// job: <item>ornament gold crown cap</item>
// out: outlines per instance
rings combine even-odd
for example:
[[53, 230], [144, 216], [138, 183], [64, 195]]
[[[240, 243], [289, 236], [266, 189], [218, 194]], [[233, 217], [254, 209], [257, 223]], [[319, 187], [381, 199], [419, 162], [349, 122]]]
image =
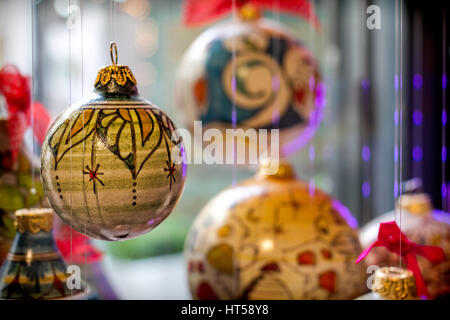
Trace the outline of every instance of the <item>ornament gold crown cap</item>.
[[405, 194], [400, 197], [397, 204], [401, 209], [406, 210], [415, 215], [425, 215], [430, 214], [433, 209], [432, 201], [429, 195], [425, 193], [419, 193], [415, 194], [413, 193], [411, 194]]
[[38, 209], [34, 208], [35, 209], [22, 209], [15, 212], [17, 230], [20, 234], [30, 230], [31, 233], [36, 233], [40, 231], [50, 232], [53, 227], [53, 210], [45, 208]]
[[374, 282], [372, 289], [373, 291], [378, 293], [385, 298], [391, 300], [407, 300], [416, 299], [416, 290], [415, 279], [412, 271], [403, 268], [393, 267], [383, 267], [378, 269], [375, 273], [375, 277]]
[[[260, 162], [257, 173], [257, 176], [266, 179], [295, 179], [296, 177], [295, 171], [291, 163], [284, 159], [280, 159], [276, 162], [274, 162], [278, 160], [267, 158], [263, 158]], [[278, 166], [276, 172], [275, 170], [276, 166]]]
[[97, 75], [94, 86], [98, 92], [103, 93], [137, 95], [137, 90], [136, 86], [137, 82], [131, 70], [128, 66], [118, 65], [118, 53], [117, 46], [115, 42], [111, 42], [110, 47], [110, 54], [112, 65], [107, 67], [100, 69]]
[[262, 17], [261, 16], [261, 12], [257, 7], [250, 3], [246, 3], [246, 4], [242, 6], [239, 12], [239, 17], [242, 21], [246, 21], [248, 22], [257, 20]]

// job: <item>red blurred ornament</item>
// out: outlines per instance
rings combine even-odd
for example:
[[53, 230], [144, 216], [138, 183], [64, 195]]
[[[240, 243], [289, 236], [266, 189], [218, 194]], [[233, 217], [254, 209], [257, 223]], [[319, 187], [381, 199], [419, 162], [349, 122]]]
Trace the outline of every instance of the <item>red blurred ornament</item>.
[[19, 150], [22, 144], [23, 137], [28, 127], [32, 124], [34, 133], [39, 143], [42, 144], [47, 129], [50, 123], [50, 117], [45, 109], [40, 103], [31, 101], [31, 91], [30, 78], [22, 75], [16, 66], [11, 65], [6, 65], [0, 71], [0, 92], [5, 98], [9, 116], [8, 121], [8, 135], [11, 143], [12, 161], [16, 160]]
[[60, 217], [55, 217], [54, 222], [55, 222], [54, 235], [56, 243], [65, 260], [77, 264], [92, 263], [100, 261], [102, 258], [102, 254], [100, 251], [90, 244], [90, 239], [86, 236], [74, 230], [69, 226], [61, 221]]
[[251, 5], [258, 9], [276, 11], [297, 15], [305, 18], [317, 28], [320, 28], [320, 24], [313, 7], [309, 0], [284, 0], [276, 2], [272, 0], [210, 0], [206, 1], [202, 0], [186, 0], [184, 10], [184, 23], [187, 25], [199, 25], [213, 22], [233, 10], [234, 8], [239, 9], [246, 5]]
[[395, 222], [396, 221], [390, 221], [392, 222], [380, 223], [378, 238], [373, 244], [363, 251], [356, 261], [358, 263], [365, 258], [373, 247], [381, 246], [399, 255], [404, 259], [408, 269], [412, 271], [415, 277], [418, 297], [423, 296], [428, 297], [430, 296], [417, 263], [416, 255], [421, 255], [433, 263], [439, 263], [445, 261], [445, 255], [442, 248], [435, 246], [428, 246], [422, 245], [409, 241], [407, 237], [403, 234]]

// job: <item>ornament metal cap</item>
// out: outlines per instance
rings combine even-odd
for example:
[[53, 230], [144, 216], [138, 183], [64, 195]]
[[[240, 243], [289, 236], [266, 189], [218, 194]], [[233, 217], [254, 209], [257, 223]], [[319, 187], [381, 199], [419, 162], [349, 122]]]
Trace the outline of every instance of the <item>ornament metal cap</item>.
[[[261, 178], [268, 179], [292, 179], [296, 178], [295, 170], [293, 168], [292, 164], [285, 160], [279, 159], [281, 160], [274, 160], [269, 158], [261, 159], [259, 167], [258, 166], [257, 176]], [[273, 174], [275, 162], [273, 161], [278, 161], [278, 170]]]
[[118, 52], [116, 42], [111, 42], [110, 47], [110, 53], [112, 65], [101, 69], [98, 73], [94, 84], [96, 92], [102, 94], [122, 95], [133, 96], [138, 94], [137, 88], [136, 86], [137, 82], [131, 70], [128, 66], [118, 65]]
[[22, 209], [15, 212], [17, 230], [20, 234], [30, 230], [31, 233], [36, 233], [42, 230], [46, 232], [50, 232], [53, 227], [53, 209], [41, 208], [43, 209]]
[[247, 22], [249, 22], [257, 20], [261, 17], [261, 13], [259, 9], [255, 6], [249, 3], [246, 3], [246, 4], [242, 6], [239, 12], [239, 16], [240, 20]]
[[433, 209], [433, 206], [430, 198], [428, 194], [422, 193], [416, 194], [405, 194], [400, 197], [397, 204], [402, 210], [406, 210], [411, 213], [415, 215], [427, 215], [431, 213]]
[[375, 273], [375, 277], [373, 286], [372, 290], [378, 293], [385, 298], [391, 300], [407, 300], [416, 299], [416, 292], [415, 279], [412, 271], [403, 268], [393, 267], [383, 267], [378, 269]]

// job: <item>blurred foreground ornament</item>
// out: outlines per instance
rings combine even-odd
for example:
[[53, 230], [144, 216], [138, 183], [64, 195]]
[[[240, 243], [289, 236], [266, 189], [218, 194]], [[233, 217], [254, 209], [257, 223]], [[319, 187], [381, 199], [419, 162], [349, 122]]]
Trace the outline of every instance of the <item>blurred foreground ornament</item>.
[[[434, 264], [423, 257], [417, 256], [418, 265], [421, 270], [431, 298], [450, 295], [450, 214], [433, 208], [430, 197], [424, 193], [405, 193], [399, 199], [397, 205], [398, 210], [397, 217], [401, 209], [402, 223], [402, 232], [407, 236], [409, 240], [422, 245], [440, 246], [444, 251], [445, 255], [445, 261], [438, 264]], [[390, 221], [396, 219], [396, 211], [391, 211], [376, 218], [361, 228], [359, 238], [364, 249], [376, 240], [380, 223]], [[367, 265], [376, 265], [381, 266], [398, 264], [398, 256], [381, 248], [373, 248], [365, 260]]]
[[364, 250], [356, 261], [358, 263], [365, 258], [374, 247], [384, 247], [389, 251], [399, 255], [409, 270], [411, 270], [415, 278], [417, 289], [417, 294], [420, 298], [423, 296], [427, 298], [430, 296], [426, 286], [416, 258], [416, 254], [422, 256], [434, 264], [442, 263], [445, 259], [445, 254], [441, 247], [420, 245], [416, 243], [409, 241], [407, 237], [403, 234], [395, 222], [394, 220], [390, 222], [380, 223], [380, 225], [377, 240]]
[[[260, 18], [260, 9], [274, 9], [299, 15], [310, 17], [312, 21], [317, 21], [308, 1], [279, 1], [275, 9], [272, 1], [237, 1], [239, 20], [222, 24], [209, 28], [194, 41], [185, 54], [178, 70], [176, 90], [177, 101], [185, 116], [187, 128], [192, 128], [195, 121], [202, 121], [203, 128], [219, 128], [224, 134], [228, 128], [280, 129], [281, 154], [287, 155], [299, 149], [312, 137], [322, 118], [322, 111], [325, 104], [325, 88], [322, 82], [317, 63], [307, 48], [298, 40], [274, 20]], [[219, 0], [203, 1], [187, 0], [186, 5], [185, 20], [188, 25], [209, 22], [232, 10], [232, 2]]]
[[101, 264], [103, 256], [102, 252], [91, 244], [91, 240], [86, 236], [74, 230], [64, 223], [62, 221], [59, 217], [55, 215], [54, 220], [55, 227], [53, 233], [56, 243], [66, 263], [71, 264], [75, 264], [79, 266], [82, 274], [86, 275], [86, 278], [95, 291], [98, 293], [100, 299], [105, 300], [116, 300], [117, 297], [108, 280], [104, 274]]
[[187, 239], [185, 250], [188, 267], [188, 277], [192, 296], [196, 299], [352, 299], [365, 292], [365, 266], [353, 264], [361, 249], [356, 232], [357, 222], [350, 213], [342, 204], [319, 190], [311, 191], [308, 185], [296, 179], [292, 166], [286, 162], [282, 162], [276, 175], [266, 175], [262, 165], [257, 176], [220, 193], [209, 202], [195, 220]]
[[50, 119], [44, 108], [37, 102], [31, 103], [30, 79], [20, 74], [16, 67], [9, 65], [0, 69], [0, 266], [6, 257], [15, 234], [14, 217], [15, 210], [37, 206], [48, 206], [39, 178], [39, 166], [33, 154], [27, 151], [22, 138], [31, 123], [31, 116], [35, 117], [33, 127], [35, 136], [40, 143], [44, 135]]
[[94, 299], [96, 294], [80, 280], [80, 287], [69, 289], [66, 283], [69, 276], [66, 272], [66, 266], [55, 244], [51, 231], [53, 227], [53, 211], [49, 209], [25, 209], [16, 211], [17, 233], [7, 258], [0, 270], [0, 298], [5, 299]]
[[53, 208], [63, 221], [79, 232], [98, 239], [115, 241], [134, 238], [152, 230], [170, 214], [180, 197], [183, 189], [186, 172], [186, 165], [184, 161], [175, 163], [172, 154], [183, 154], [182, 140], [176, 135], [174, 124], [161, 110], [138, 96], [136, 81], [130, 69], [126, 66], [117, 65], [117, 46], [112, 42], [110, 50], [113, 65], [100, 70], [95, 83], [96, 95], [87, 101], [79, 103], [71, 107], [54, 122], [45, 139], [41, 154], [42, 171], [41, 175], [45, 191]]
[[418, 299], [416, 293], [416, 288], [414, 275], [412, 271], [403, 268], [393, 267], [383, 267], [375, 270], [375, 278], [372, 287], [372, 292], [357, 298], [357, 300], [414, 300]]

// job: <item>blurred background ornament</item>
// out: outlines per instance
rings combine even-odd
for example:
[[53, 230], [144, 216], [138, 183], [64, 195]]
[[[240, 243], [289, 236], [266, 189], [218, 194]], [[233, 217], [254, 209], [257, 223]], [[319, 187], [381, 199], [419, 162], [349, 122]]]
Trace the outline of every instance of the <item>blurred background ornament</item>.
[[[187, 127], [192, 128], [195, 121], [202, 121], [204, 128], [218, 128], [224, 131], [230, 127], [262, 129], [280, 129], [281, 153], [286, 155], [296, 151], [312, 137], [320, 122], [325, 99], [325, 87], [320, 75], [317, 63], [308, 49], [279, 23], [273, 20], [261, 18], [260, 9], [268, 9], [287, 12], [306, 17], [318, 27], [318, 21], [308, 1], [281, 1], [275, 7], [271, 1], [236, 1], [239, 20], [216, 25], [208, 29], [193, 42], [183, 57], [178, 71], [176, 85], [176, 97], [186, 120]], [[203, 1], [188, 0], [185, 4], [185, 24], [196, 25], [213, 21], [224, 14], [233, 10], [232, 1], [214, 0], [207, 3]]]
[[417, 296], [427, 298], [427, 300], [430, 296], [423, 278], [422, 273], [417, 262], [417, 257], [420, 256], [424, 257], [434, 265], [442, 263], [445, 259], [445, 255], [443, 249], [437, 246], [429, 246], [423, 245], [410, 241], [404, 234], [394, 220], [380, 223], [377, 237], [375, 241], [362, 252], [356, 261], [357, 264], [367, 257], [371, 250], [377, 247], [384, 247], [384, 249], [399, 256], [400, 266], [403, 264], [414, 274], [417, 290]]
[[260, 168], [258, 175], [220, 193], [207, 204], [194, 222], [187, 239], [185, 251], [188, 267], [188, 277], [192, 296], [196, 299], [352, 299], [365, 292], [365, 268], [354, 263], [361, 249], [356, 232], [357, 222], [348, 210], [339, 202], [319, 190], [311, 191], [308, 185], [296, 179], [292, 166], [286, 162], [282, 162], [276, 175], [266, 175], [264, 164]]
[[78, 232], [67, 225], [56, 215], [54, 217], [54, 226], [53, 234], [56, 244], [62, 255], [66, 263], [71, 264], [75, 264], [79, 266], [81, 270], [81, 274], [85, 275], [88, 282], [98, 294], [99, 298], [103, 300], [116, 300], [117, 297], [102, 269], [102, 263], [103, 255], [101, 251], [91, 244], [91, 240], [86, 236]]
[[113, 42], [110, 48], [113, 65], [100, 70], [95, 83], [95, 95], [86, 102], [75, 104], [67, 110], [54, 122], [45, 139], [41, 154], [41, 175], [45, 191], [53, 208], [63, 221], [79, 232], [98, 239], [113, 241], [131, 239], [150, 231], [163, 221], [172, 211], [180, 197], [184, 185], [186, 170], [185, 162], [175, 163], [171, 156], [176, 152], [183, 154], [182, 140], [176, 135], [174, 124], [159, 108], [139, 97], [134, 76], [127, 66], [117, 65], [117, 47]]
[[23, 209], [15, 212], [17, 223], [17, 233], [7, 258], [0, 270], [0, 297], [4, 299], [96, 299], [96, 293], [79, 278], [80, 287], [69, 289], [66, 283], [69, 276], [66, 272], [67, 268], [55, 243], [51, 231], [53, 227], [53, 211], [49, 209]]
[[8, 65], [0, 69], [0, 265], [4, 260], [15, 235], [14, 218], [14, 211], [19, 209], [37, 206], [48, 206], [39, 177], [39, 164], [37, 160], [27, 149], [22, 141], [26, 131], [32, 123], [32, 116], [34, 121], [33, 130], [38, 142], [42, 142], [45, 131], [49, 124], [50, 118], [45, 109], [41, 104], [31, 101], [30, 84], [30, 79], [22, 75], [15, 66]]
[[[443, 248], [445, 255], [445, 261], [439, 264], [435, 264], [420, 256], [417, 256], [418, 263], [431, 298], [436, 298], [442, 296], [448, 296], [450, 293], [450, 278], [449, 274], [450, 266], [450, 221], [448, 213], [433, 208], [430, 197], [426, 194], [420, 191], [421, 185], [420, 180], [414, 179], [404, 184], [404, 189], [405, 193], [399, 198], [397, 205], [397, 215], [395, 211], [389, 212], [376, 218], [361, 228], [359, 237], [363, 248], [367, 248], [377, 237], [379, 223], [395, 220], [399, 223], [399, 215], [401, 212], [401, 230], [407, 236], [409, 240], [422, 245], [437, 246]], [[382, 248], [373, 248], [367, 256], [365, 260], [367, 265], [387, 266], [397, 264], [399, 259], [397, 255]]]

